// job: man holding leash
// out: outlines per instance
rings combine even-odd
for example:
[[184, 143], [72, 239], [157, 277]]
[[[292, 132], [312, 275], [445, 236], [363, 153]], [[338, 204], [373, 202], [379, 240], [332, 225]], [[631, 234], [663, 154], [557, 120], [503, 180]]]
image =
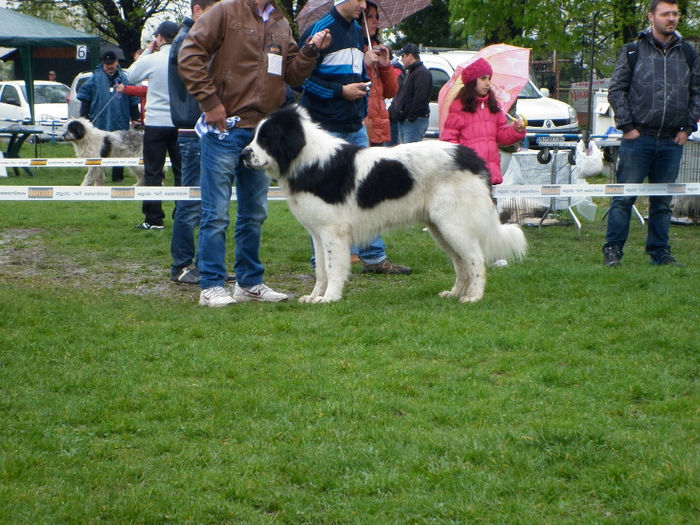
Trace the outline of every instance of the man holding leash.
[[[240, 160], [240, 153], [252, 140], [256, 126], [266, 115], [280, 107], [285, 97], [285, 84], [299, 86], [312, 70], [321, 47], [330, 43], [325, 32], [313, 35], [300, 50], [293, 38], [290, 26], [282, 12], [272, 0], [233, 0], [218, 3], [200, 17], [190, 30], [178, 54], [180, 75], [188, 90], [198, 101], [203, 114], [197, 125], [200, 135], [201, 161], [201, 220], [197, 251], [201, 306], [218, 307], [245, 301], [276, 302], [286, 300], [287, 295], [273, 290], [263, 283], [264, 268], [259, 257], [262, 224], [267, 217], [267, 195], [269, 180], [263, 172], [247, 168]], [[225, 246], [232, 186], [236, 182], [237, 213], [234, 237], [236, 242], [234, 268], [237, 280], [233, 296], [226, 287]]]
[[[129, 83], [120, 66], [116, 54], [112, 51], [106, 51], [101, 58], [101, 65], [94, 70], [91, 77], [82, 85], [76, 98], [81, 101], [80, 116], [89, 119], [96, 128], [106, 131], [128, 130], [131, 122], [137, 123], [139, 119], [139, 99], [121, 94], [116, 91], [116, 85]], [[112, 182], [123, 181], [123, 167], [112, 167]]]
[[[616, 125], [623, 133], [619, 153], [620, 161], [617, 177], [619, 183], [642, 183], [647, 176], [650, 183], [671, 183], [676, 180], [684, 145], [690, 134], [697, 129], [697, 123], [700, 118], [700, 61], [695, 50], [675, 31], [679, 21], [677, 0], [651, 0], [647, 15], [651, 26], [640, 34], [636, 41], [623, 47], [610, 83], [608, 99], [614, 111]], [[673, 257], [669, 244], [669, 234], [671, 215], [671, 196], [650, 196], [650, 202], [646, 248], [651, 264], [683, 266]], [[631, 212], [636, 197], [614, 197], [608, 215], [606, 239], [603, 249], [605, 267], [620, 266], [624, 245], [628, 237]]]
[[[325, 129], [336, 136], [361, 147], [369, 147], [369, 141], [364, 122], [368, 112], [368, 97], [369, 89], [367, 69], [378, 63], [389, 65], [389, 53], [386, 47], [378, 51], [369, 46], [364, 54], [364, 31], [356, 21], [366, 8], [366, 0], [335, 0], [330, 13], [306, 29], [301, 38], [302, 42], [317, 31], [328, 31], [332, 38], [332, 44], [322, 51], [320, 59], [312, 74], [303, 86], [304, 92], [300, 103], [308, 110], [311, 117]], [[410, 274], [411, 268], [394, 263], [387, 258], [386, 247], [381, 237], [375, 237], [367, 247], [355, 248], [364, 265], [363, 272], [390, 274]]]

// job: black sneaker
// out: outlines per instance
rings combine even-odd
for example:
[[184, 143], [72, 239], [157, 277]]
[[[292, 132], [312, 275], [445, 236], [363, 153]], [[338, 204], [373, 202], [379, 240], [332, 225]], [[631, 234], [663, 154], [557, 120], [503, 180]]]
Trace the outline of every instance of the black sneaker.
[[151, 230], [163, 230], [165, 226], [161, 225], [156, 225], [148, 224], [150, 223], [144, 221], [144, 222], [135, 226], [136, 229]]
[[619, 246], [615, 245], [603, 246], [604, 262], [605, 266], [609, 267], [620, 266], [622, 254]]
[[180, 284], [188, 284], [195, 285], [199, 283], [200, 274], [197, 268], [193, 266], [189, 266], [187, 267], [181, 268], [177, 274], [171, 274], [171, 281]]
[[667, 248], [663, 253], [658, 259], [651, 257], [650, 264], [655, 265], [667, 265], [681, 267], [685, 267], [686, 265], [677, 261], [673, 255], [672, 256], [671, 250]]

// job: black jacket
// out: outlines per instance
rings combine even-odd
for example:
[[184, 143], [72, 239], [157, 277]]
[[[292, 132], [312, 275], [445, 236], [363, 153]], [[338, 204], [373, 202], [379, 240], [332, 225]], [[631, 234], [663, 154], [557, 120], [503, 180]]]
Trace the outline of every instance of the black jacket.
[[178, 72], [178, 53], [183, 42], [194, 22], [191, 18], [185, 18], [182, 23], [180, 30], [173, 41], [170, 50], [168, 66], [168, 79], [169, 89], [171, 118], [174, 126], [180, 129], [193, 129], [202, 112], [196, 99], [187, 90]]
[[415, 121], [418, 117], [428, 117], [430, 113], [429, 106], [432, 83], [432, 78], [430, 73], [420, 60], [408, 66], [405, 76], [400, 86], [398, 94], [393, 100], [389, 110], [390, 117], [392, 121], [401, 122], [407, 120], [411, 122]]
[[692, 72], [681, 48], [682, 38], [678, 34], [676, 40], [665, 49], [659, 48], [651, 33], [649, 28], [640, 33], [637, 42], [637, 61], [629, 61], [628, 54], [630, 44], [624, 45], [610, 83], [608, 99], [615, 113], [615, 121], [617, 128], [625, 132], [636, 129], [643, 134], [661, 137], [674, 137], [678, 131], [683, 130], [689, 134], [697, 129], [697, 123], [700, 118], [700, 62], [696, 55]]

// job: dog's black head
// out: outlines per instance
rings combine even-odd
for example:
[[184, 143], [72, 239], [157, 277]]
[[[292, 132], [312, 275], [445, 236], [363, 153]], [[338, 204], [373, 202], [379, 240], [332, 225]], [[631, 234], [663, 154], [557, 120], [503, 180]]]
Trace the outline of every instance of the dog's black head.
[[284, 176], [288, 171], [291, 163], [299, 154], [306, 144], [304, 125], [305, 116], [300, 112], [304, 111], [294, 106], [288, 106], [271, 114], [259, 124], [254, 140], [242, 153], [243, 160], [247, 166], [254, 168], [273, 169], [273, 162], [277, 165], [280, 175]]
[[63, 139], [67, 141], [78, 141], [84, 138], [86, 134], [86, 127], [84, 123], [80, 120], [71, 120], [67, 125], [66, 130], [63, 135]]

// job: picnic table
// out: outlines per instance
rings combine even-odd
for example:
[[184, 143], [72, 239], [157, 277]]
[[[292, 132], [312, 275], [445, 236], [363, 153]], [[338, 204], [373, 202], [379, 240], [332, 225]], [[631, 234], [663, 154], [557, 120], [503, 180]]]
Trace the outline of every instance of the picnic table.
[[[5, 158], [20, 158], [20, 151], [21, 147], [27, 139], [33, 135], [37, 136], [42, 134], [45, 130], [23, 126], [11, 126], [0, 128], [0, 136], [9, 136], [7, 147], [4, 151], [3, 154]], [[14, 172], [16, 176], [20, 176], [20, 169], [24, 169], [30, 176], [33, 176], [32, 171], [26, 167], [21, 168], [13, 167]]]

